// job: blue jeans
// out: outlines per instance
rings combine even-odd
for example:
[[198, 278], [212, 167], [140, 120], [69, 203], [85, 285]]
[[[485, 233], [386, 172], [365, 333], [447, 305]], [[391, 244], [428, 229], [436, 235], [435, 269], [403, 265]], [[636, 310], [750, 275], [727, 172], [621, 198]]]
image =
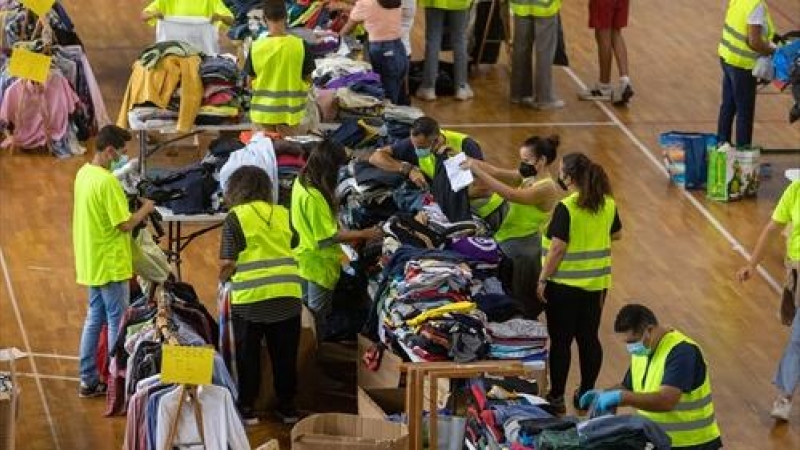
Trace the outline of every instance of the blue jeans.
[[732, 143], [732, 130], [734, 119], [736, 119], [736, 146], [747, 146], [752, 143], [753, 125], [755, 110], [757, 81], [750, 70], [738, 68], [721, 61], [723, 74], [722, 81], [722, 102], [720, 106], [717, 135], [720, 143], [725, 142]]
[[322, 341], [326, 336], [327, 329], [326, 326], [333, 309], [333, 296], [334, 292], [308, 280], [304, 280], [303, 285], [303, 302], [311, 311], [314, 317], [317, 337], [317, 341]]
[[79, 350], [80, 378], [83, 385], [94, 386], [99, 382], [99, 374], [97, 366], [96, 354], [100, 332], [103, 325], [107, 324], [108, 347], [112, 347], [116, 341], [119, 330], [120, 322], [129, 303], [129, 285], [127, 281], [109, 283], [103, 286], [95, 286], [89, 287], [89, 301], [87, 314], [84, 324]]
[[435, 84], [438, 73], [438, 65], [445, 19], [447, 18], [454, 55], [454, 81], [457, 88], [466, 86], [467, 82], [468, 57], [467, 52], [467, 38], [466, 34], [469, 15], [469, 9], [461, 10], [448, 10], [426, 7], [425, 12], [425, 61], [421, 88], [435, 88]]
[[400, 39], [389, 41], [378, 41], [369, 43], [369, 55], [373, 70], [380, 75], [381, 81], [386, 97], [394, 104], [400, 104], [401, 100], [405, 98], [405, 77], [408, 70], [409, 63], [405, 48]]
[[795, 390], [800, 380], [800, 309], [798, 307], [792, 324], [792, 328], [790, 338], [785, 348], [776, 373], [774, 380], [775, 385], [781, 390], [784, 395], [791, 396]]

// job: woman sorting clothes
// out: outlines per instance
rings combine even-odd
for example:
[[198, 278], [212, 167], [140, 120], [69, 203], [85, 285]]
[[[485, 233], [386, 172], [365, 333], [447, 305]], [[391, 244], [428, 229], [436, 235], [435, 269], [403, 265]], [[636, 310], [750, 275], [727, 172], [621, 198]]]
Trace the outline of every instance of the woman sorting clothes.
[[532, 319], [537, 318], [544, 308], [536, 296], [536, 288], [541, 266], [541, 232], [549, 220], [550, 214], [558, 199], [557, 189], [549, 169], [556, 157], [559, 140], [558, 136], [554, 135], [549, 137], [534, 136], [527, 139], [519, 149], [520, 161], [518, 171], [498, 168], [484, 161], [471, 159], [466, 163], [486, 190], [499, 194], [507, 203], [501, 207], [499, 222], [494, 235], [503, 252], [512, 262], [512, 297], [522, 304], [525, 316]]
[[577, 341], [579, 354], [581, 382], [573, 398], [575, 409], [580, 409], [578, 400], [586, 392], [594, 388], [602, 363], [602, 349], [598, 336], [601, 314], [606, 292], [611, 284], [611, 241], [620, 238], [621, 225], [607, 175], [603, 168], [581, 153], [571, 153], [562, 158], [557, 183], [570, 194], [556, 205], [542, 243], [544, 261], [538, 283], [537, 294], [546, 305], [545, 310], [551, 343], [549, 364], [551, 389], [547, 397], [551, 404], [565, 412], [564, 394], [570, 366], [572, 340]]
[[275, 412], [287, 424], [297, 422], [297, 413], [294, 407], [294, 397], [297, 385], [297, 356], [301, 327], [301, 308], [302, 282], [291, 250], [292, 232], [289, 223], [289, 212], [282, 206], [272, 203], [272, 184], [266, 171], [254, 166], [243, 166], [235, 171], [229, 179], [225, 192], [225, 202], [230, 211], [223, 225], [220, 249], [220, 266], [219, 279], [221, 283], [231, 282], [231, 312], [237, 351], [236, 363], [238, 375], [238, 408], [247, 425], [259, 423], [253, 407], [259, 394], [261, 376], [261, 341], [265, 338], [271, 360], [274, 389], [278, 402]]
[[346, 230], [339, 227], [337, 216], [339, 207], [335, 193], [338, 178], [339, 168], [347, 162], [347, 157], [343, 146], [329, 140], [325, 140], [312, 150], [306, 164], [293, 184], [291, 202], [291, 223], [299, 237], [299, 243], [295, 250], [295, 255], [298, 262], [300, 274], [304, 281], [303, 297], [305, 303], [314, 315], [318, 340], [323, 341], [326, 335], [326, 327], [333, 305], [333, 293], [340, 275], [343, 253], [339, 243], [364, 240], [380, 237], [383, 233], [376, 227], [363, 230]]

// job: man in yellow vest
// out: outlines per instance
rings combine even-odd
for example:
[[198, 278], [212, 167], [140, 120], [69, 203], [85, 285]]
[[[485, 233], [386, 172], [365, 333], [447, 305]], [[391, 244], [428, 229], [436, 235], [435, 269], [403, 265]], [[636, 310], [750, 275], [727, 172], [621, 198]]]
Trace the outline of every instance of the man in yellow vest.
[[258, 124], [271, 131], [291, 132], [284, 127], [297, 127], [305, 116], [307, 99], [309, 91], [309, 84], [306, 80], [315, 67], [313, 57], [302, 38], [287, 34], [286, 25], [287, 12], [283, 0], [265, 0], [263, 4], [264, 15], [269, 31], [267, 36], [257, 39], [253, 44], [245, 66], [246, 71], [252, 76], [252, 97], [250, 111], [250, 118], [253, 123]]
[[715, 450], [722, 447], [719, 427], [716, 422], [708, 368], [699, 345], [679, 331], [661, 326], [653, 312], [647, 307], [637, 304], [628, 304], [619, 311], [615, 320], [614, 331], [622, 336], [631, 356], [631, 365], [623, 380], [621, 389], [603, 391], [593, 390], [587, 392], [580, 399], [581, 408], [586, 408], [591, 405], [600, 412], [607, 411], [617, 406], [629, 406], [637, 409], [639, 414], [659, 425], [671, 439], [673, 449], [696, 450]]
[[[514, 25], [511, 84], [511, 101], [538, 109], [557, 109], [564, 107], [564, 101], [556, 98], [552, 80], [552, 67], [558, 40], [558, 14], [561, 8], [562, 0], [510, 0], [510, 5], [514, 18]], [[532, 73], [532, 53], [535, 43], [536, 61], [535, 73]]]
[[775, 30], [765, 0], [730, 0], [724, 23], [721, 40], [718, 49], [723, 72], [722, 85], [722, 101], [719, 112], [717, 133], [719, 142], [732, 143], [732, 132], [734, 117], [736, 118], [736, 146], [746, 146], [751, 144], [755, 109], [757, 81], [752, 72], [759, 57], [773, 54], [775, 46], [771, 43]]
[[420, 0], [419, 4], [425, 9], [425, 52], [423, 76], [422, 82], [416, 92], [416, 96], [422, 100], [433, 101], [437, 98], [435, 88], [439, 65], [439, 55], [446, 22], [449, 32], [450, 40], [453, 51], [454, 79], [456, 89], [455, 96], [456, 100], [469, 100], [475, 96], [468, 82], [468, 68], [469, 58], [467, 50], [467, 28], [472, 0]]
[[150, 22], [154, 19], [163, 19], [168, 16], [195, 17], [206, 17], [213, 23], [218, 22], [229, 26], [234, 24], [234, 17], [230, 10], [222, 0], [153, 0], [141, 13], [142, 20]]

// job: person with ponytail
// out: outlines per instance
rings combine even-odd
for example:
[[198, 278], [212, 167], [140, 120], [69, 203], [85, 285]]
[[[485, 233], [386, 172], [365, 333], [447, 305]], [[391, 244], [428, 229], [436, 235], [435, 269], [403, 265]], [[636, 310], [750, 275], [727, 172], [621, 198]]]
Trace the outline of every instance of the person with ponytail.
[[611, 284], [611, 241], [620, 238], [621, 224], [607, 174], [602, 167], [581, 153], [570, 153], [562, 158], [557, 184], [570, 193], [556, 205], [546, 233], [542, 240], [543, 266], [538, 280], [537, 295], [544, 304], [551, 341], [549, 366], [551, 386], [547, 399], [561, 411], [565, 411], [564, 396], [570, 366], [572, 340], [577, 341], [580, 360], [581, 382], [573, 397], [573, 406], [579, 411], [579, 400], [584, 393], [594, 388], [602, 363], [602, 349], [598, 336], [601, 314], [606, 292]]
[[519, 149], [520, 161], [519, 168], [513, 170], [498, 168], [484, 161], [468, 159], [465, 164], [486, 189], [497, 194], [505, 200], [504, 204], [487, 218], [495, 232], [494, 237], [499, 244], [504, 254], [513, 261], [512, 288], [512, 297], [521, 303], [526, 317], [534, 319], [542, 312], [543, 306], [536, 297], [536, 288], [541, 266], [541, 232], [547, 223], [558, 198], [555, 182], [549, 170], [556, 157], [559, 140], [557, 134], [547, 137], [534, 136], [527, 139]]
[[348, 162], [344, 147], [330, 140], [326, 139], [312, 150], [306, 164], [293, 184], [291, 200], [291, 222], [300, 239], [295, 251], [300, 275], [303, 279], [303, 301], [313, 313], [316, 321], [317, 339], [321, 341], [325, 338], [326, 326], [332, 307], [334, 290], [339, 278], [343, 253], [338, 243], [349, 241], [367, 240], [380, 237], [382, 233], [378, 227], [362, 230], [346, 230], [340, 228], [337, 219], [339, 206], [335, 193], [339, 167]]

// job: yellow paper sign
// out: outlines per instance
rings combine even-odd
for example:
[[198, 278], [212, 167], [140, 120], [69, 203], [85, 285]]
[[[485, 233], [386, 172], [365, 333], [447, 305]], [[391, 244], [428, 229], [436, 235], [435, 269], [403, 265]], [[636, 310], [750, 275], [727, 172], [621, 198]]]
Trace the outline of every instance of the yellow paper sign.
[[23, 48], [15, 48], [12, 53], [9, 63], [9, 74], [15, 77], [30, 80], [41, 83], [45, 83], [49, 75], [52, 57], [29, 51]]
[[38, 16], [42, 16], [51, 10], [56, 0], [22, 0], [22, 3], [28, 8], [34, 12]]
[[164, 383], [175, 383], [180, 384], [203, 385], [211, 384], [212, 380], [213, 362], [215, 352], [212, 348], [188, 346], [184, 346], [164, 345], [162, 349], [162, 362], [161, 381]]

